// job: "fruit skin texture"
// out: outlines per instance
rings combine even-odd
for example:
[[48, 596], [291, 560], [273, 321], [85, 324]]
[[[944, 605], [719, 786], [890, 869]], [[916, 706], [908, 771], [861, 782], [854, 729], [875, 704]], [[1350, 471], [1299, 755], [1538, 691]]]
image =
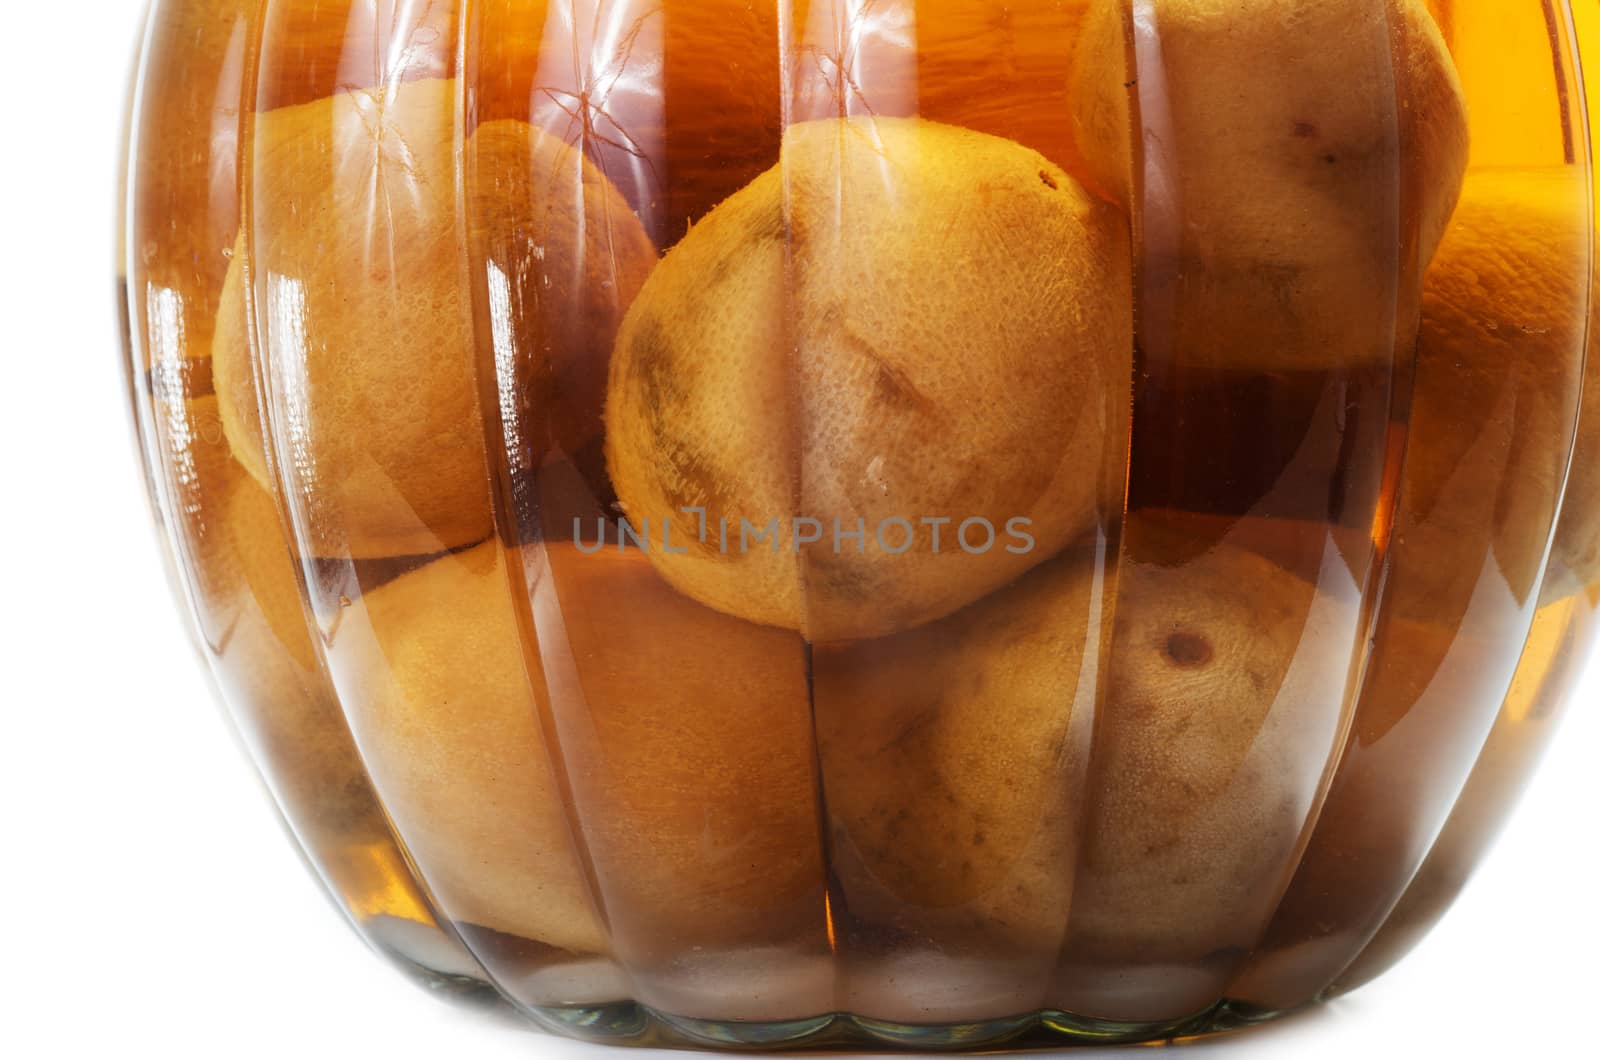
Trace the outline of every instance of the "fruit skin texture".
[[623, 310], [654, 261], [654, 251], [626, 204], [577, 151], [523, 123], [495, 122], [480, 129], [464, 148], [465, 201], [458, 203], [453, 81], [433, 79], [352, 92], [258, 115], [253, 145], [255, 241], [240, 237], [225, 280], [213, 349], [215, 377], [225, 429], [237, 457], [259, 482], [268, 482], [246, 318], [245, 248], [261, 299], [256, 315], [290, 445], [305, 457], [287, 461], [291, 491], [306, 498], [310, 552], [365, 558], [428, 554], [482, 540], [492, 528], [469, 272], [472, 246], [498, 265], [512, 300], [510, 343], [527, 381], [519, 400], [538, 404], [529, 414], [548, 429], [529, 444], [576, 449], [597, 433], [610, 340]]
[[641, 966], [680, 966], [695, 953], [738, 952], [770, 946], [825, 952], [822, 847], [816, 816], [815, 755], [806, 684], [805, 646], [795, 633], [750, 624], [702, 606], [675, 591], [638, 550], [583, 555], [569, 542], [546, 545], [547, 570], [532, 603], [551, 711], [580, 819], [619, 949]]
[[[1454, 206], [1468, 156], [1467, 116], [1458, 77], [1432, 16], [1414, 0], [1159, 0], [1140, 6], [1134, 33], [1140, 68], [1129, 73], [1121, 0], [1096, 0], [1078, 48], [1073, 119], [1094, 180], [1130, 203], [1131, 144], [1143, 134], [1142, 206], [1144, 274], [1141, 333], [1152, 348], [1172, 348], [1183, 363], [1271, 370], [1328, 370], [1342, 365], [1388, 361], [1409, 344], [1418, 322], [1421, 278]], [[1130, 90], [1142, 99], [1139, 118], [1130, 116]]]
[[1006, 954], [1037, 979], [1026, 954], [1062, 968], [1050, 1003], [1105, 1018], [1163, 1019], [1212, 1001], [1231, 965], [1265, 926], [1290, 872], [1318, 781], [1334, 751], [1355, 640], [1353, 602], [1319, 599], [1314, 584], [1244, 545], [1255, 536], [1271, 547], [1285, 532], [1262, 519], [1195, 557], [1185, 552], [1199, 523], [1136, 522], [1137, 560], [1126, 554], [1099, 586], [1092, 551], [1073, 545], [1020, 580], [951, 616], [892, 637], [813, 649], [816, 720], [835, 876], [858, 937], [847, 933], [847, 952], [920, 945], [949, 958]]
[[1051, 964], [1067, 920], [1077, 851], [1084, 753], [1092, 714], [1091, 682], [1082, 682], [1085, 653], [1098, 653], [1095, 564], [1075, 547], [1036, 568], [1015, 583], [944, 619], [891, 637], [814, 649], [813, 665], [818, 745], [832, 832], [833, 870], [851, 917], [865, 924], [868, 936], [894, 946], [926, 946], [945, 954], [982, 953], [1036, 975], [1020, 954], [1043, 952]]
[[[695, 947], [733, 948], [822, 931], [820, 842], [816, 833], [802, 645], [792, 635], [743, 623], [690, 602], [665, 585], [640, 553], [582, 556], [571, 543], [551, 544], [534, 598], [536, 645], [525, 653], [502, 548], [490, 543], [435, 560], [364, 597], [372, 638], [352, 638], [348, 656], [334, 660], [344, 698], [377, 787], [443, 911], [452, 918], [581, 953], [614, 952], [637, 966], [678, 959]], [[578, 850], [592, 864], [611, 937], [592, 913]]]
[[[826, 641], [885, 634], [947, 615], [1053, 554], [1118, 501], [1131, 355], [1131, 265], [1126, 218], [1034, 152], [997, 138], [917, 119], [855, 118], [800, 123], [787, 131], [780, 163], [719, 206], [661, 261], [623, 323], [611, 369], [606, 448], [613, 481], [632, 525], [672, 518], [677, 553], [651, 549], [657, 568], [678, 590], [717, 609]], [[735, 536], [744, 518], [757, 528], [803, 516], [821, 521], [825, 539], [806, 548], [718, 547], [717, 521], [726, 517]], [[890, 518], [906, 518], [918, 532], [909, 551], [833, 546], [834, 519], [848, 532], [864, 518], [869, 535]], [[961, 521], [988, 518], [1000, 540], [984, 555], [968, 555], [954, 541]], [[1031, 519], [1032, 549], [1008, 553], [1003, 528], [1016, 517]], [[702, 543], [686, 507], [704, 507], [712, 531]], [[937, 554], [923, 518], [949, 518]]]
[[350, 638], [351, 646], [333, 657], [338, 683], [376, 787], [444, 916], [579, 953], [604, 953], [605, 934], [590, 904], [527, 676], [501, 550], [494, 542], [440, 558], [367, 594], [362, 600], [374, 637]]
[[[1240, 956], [1264, 927], [1286, 879], [1321, 776], [1334, 751], [1354, 640], [1353, 605], [1319, 599], [1314, 585], [1255, 552], [1224, 543], [1176, 566], [1124, 558], [1119, 574], [1104, 707], [1096, 723], [1086, 825], [1068, 936], [1062, 1006], [1104, 1018], [1137, 1019], [1177, 1017], [1215, 1000], [1231, 955]], [[1167, 547], [1150, 529], [1137, 529], [1140, 556], [1158, 557]]]
[[1575, 169], [1489, 170], [1469, 176], [1455, 216], [1425, 280], [1415, 385], [1395, 529], [1394, 568], [1384, 605], [1410, 617], [1447, 626], [1457, 623], [1490, 563], [1518, 603], [1531, 604], [1564, 480], [1566, 493], [1546, 587], [1547, 599], [1564, 596], [1600, 576], [1600, 486], [1592, 456], [1600, 446], [1600, 416], [1586, 408], [1577, 422], [1576, 452], [1567, 470], [1580, 389], [1600, 386], [1600, 358], [1583, 359], [1591, 278], [1588, 190], [1583, 175]]

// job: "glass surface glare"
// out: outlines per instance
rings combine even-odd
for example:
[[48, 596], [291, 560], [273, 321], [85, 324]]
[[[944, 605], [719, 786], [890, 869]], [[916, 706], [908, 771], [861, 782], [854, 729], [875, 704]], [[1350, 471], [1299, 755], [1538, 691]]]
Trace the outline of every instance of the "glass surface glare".
[[1600, 578], [1600, 358], [1589, 358], [1595, 270], [1590, 87], [1579, 59], [1600, 45], [1600, 10], [1545, 0], [153, 0], [132, 97], [119, 283], [137, 433], [172, 570], [221, 700], [309, 865], [366, 941], [431, 986], [502, 998], [556, 1033], [640, 1044], [974, 1047], [1010, 1042], [1139, 1041], [1230, 1029], [1360, 986], [1398, 961], [1445, 912], [1507, 817], [1594, 642]]

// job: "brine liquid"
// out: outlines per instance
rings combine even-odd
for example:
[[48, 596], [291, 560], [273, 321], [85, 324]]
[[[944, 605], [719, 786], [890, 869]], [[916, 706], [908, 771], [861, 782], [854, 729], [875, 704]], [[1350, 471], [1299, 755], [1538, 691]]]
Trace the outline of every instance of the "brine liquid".
[[[1156, 1033], [1229, 1002], [1275, 1012], [1378, 975], [1441, 914], [1512, 800], [1592, 632], [1598, 503], [1589, 481], [1595, 370], [1584, 363], [1593, 269], [1590, 149], [1576, 43], [1599, 31], [1586, 4], [1436, 0], [1429, 5], [1458, 74], [1470, 140], [1466, 176], [1438, 249], [1422, 248], [1439, 194], [1410, 168], [1433, 131], [1395, 82], [1400, 15], [1352, 25], [1345, 81], [1315, 95], [1382, 145], [1356, 161], [1329, 147], [1305, 181], [1236, 191], [1290, 205], [1264, 246], [1220, 239], [1208, 113], [1181, 104], [1220, 72], [1181, 66], [1183, 20], [1144, 0], [1125, 6], [1133, 43], [1086, 75], [1087, 1], [847, 0], [767, 4], [714, 0], [434, 3], [156, 0], [140, 60], [122, 269], [140, 445], [197, 630], [228, 707], [309, 859], [363, 933], [404, 960], [449, 976], [486, 979], [530, 1009], [579, 1010], [632, 1000], [684, 1020], [780, 1023], [845, 1011], [901, 1029], [1065, 1012], [1065, 1026]], [[713, 209], [778, 165], [786, 129], [803, 122], [909, 119], [959, 126], [1021, 145], [1126, 218], [1131, 343], [1105, 353], [1112, 385], [1081, 400], [1096, 433], [1065, 458], [1044, 441], [1026, 457], [1105, 486], [1073, 540], [954, 610], [881, 635], [815, 639], [684, 592], [626, 526], [615, 466], [617, 415], [600, 416], [609, 344], [646, 272], [625, 242], [663, 254], [716, 230]], [[1088, 75], [1127, 86], [1130, 179], [1113, 187], [1078, 108]], [[583, 153], [563, 180], [489, 143], [526, 121]], [[762, 445], [795, 446], [793, 424], [735, 387], [716, 402]], [[973, 253], [926, 253], [980, 316], [1005, 287], [968, 268]], [[255, 449], [213, 342], [248, 350]], [[779, 301], [793, 310], [810, 251], [780, 222]], [[836, 242], [889, 218], [851, 212], [866, 189], [837, 180]], [[882, 465], [810, 467], [795, 495], [837, 480], [876, 489]], [[880, 456], [962, 461], [938, 437], [885, 439]], [[1294, 124], [1295, 142], [1349, 135], [1321, 119]], [[815, 586], [832, 569], [820, 543], [798, 561]], [[885, 187], [913, 160], [882, 151]], [[516, 197], [535, 195], [541, 212], [514, 225]]]

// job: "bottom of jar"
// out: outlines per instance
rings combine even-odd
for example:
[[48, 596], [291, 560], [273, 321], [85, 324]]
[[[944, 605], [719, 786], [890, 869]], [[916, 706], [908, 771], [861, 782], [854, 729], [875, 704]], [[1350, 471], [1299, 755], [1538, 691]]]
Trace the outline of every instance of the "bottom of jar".
[[658, 1012], [635, 1002], [560, 1008], [520, 1008], [522, 1012], [551, 1033], [598, 1043], [663, 1048], [750, 1050], [869, 1049], [918, 1051], [1055, 1048], [1072, 1045], [1111, 1045], [1172, 1042], [1220, 1034], [1285, 1016], [1223, 1001], [1203, 1012], [1175, 1022], [1129, 1023], [1099, 1020], [1057, 1011], [1041, 1011], [1015, 1017], [968, 1023], [910, 1024], [877, 1020], [845, 1013], [774, 1022], [718, 1021], [686, 1018]]

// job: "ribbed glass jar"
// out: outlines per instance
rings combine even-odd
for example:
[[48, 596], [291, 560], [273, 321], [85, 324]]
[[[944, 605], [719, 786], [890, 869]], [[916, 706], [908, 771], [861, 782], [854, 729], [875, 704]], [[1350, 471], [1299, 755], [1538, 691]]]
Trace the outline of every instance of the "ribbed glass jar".
[[433, 984], [498, 993], [545, 1027], [597, 1040], [735, 1046], [1144, 1040], [1235, 1027], [1356, 987], [1399, 959], [1449, 906], [1532, 770], [1593, 638], [1600, 593], [1600, 360], [1586, 360], [1595, 272], [1591, 144], [1579, 51], [1600, 46], [1600, 7], [1552, 0], [154, 0], [133, 90], [123, 256], [130, 391], [155, 507], [197, 639], [227, 707], [308, 860], [365, 939]]

